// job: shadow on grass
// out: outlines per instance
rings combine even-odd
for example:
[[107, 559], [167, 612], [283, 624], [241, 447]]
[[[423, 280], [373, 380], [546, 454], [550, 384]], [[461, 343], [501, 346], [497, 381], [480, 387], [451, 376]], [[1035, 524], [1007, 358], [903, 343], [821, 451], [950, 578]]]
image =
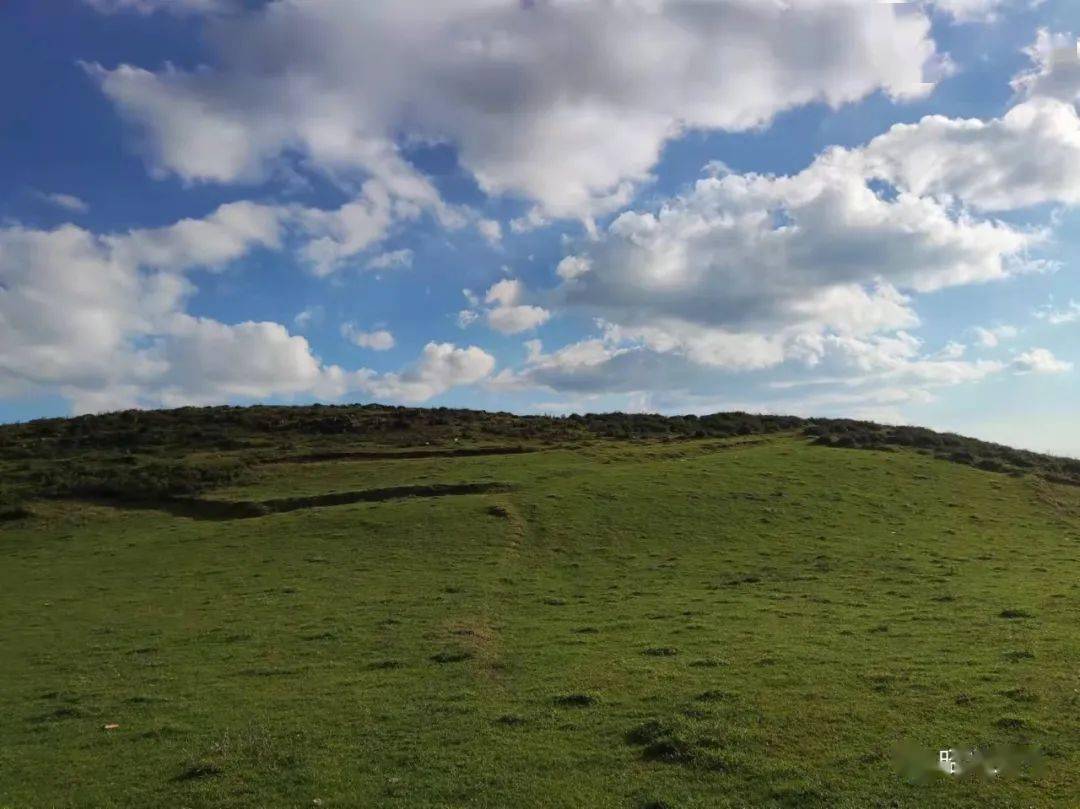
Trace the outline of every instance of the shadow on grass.
[[437, 497], [507, 492], [512, 488], [505, 483], [465, 483], [461, 484], [438, 484], [407, 486], [334, 493], [301, 497], [272, 499], [263, 501], [223, 501], [191, 497], [179, 497], [148, 500], [138, 499], [95, 499], [96, 503], [126, 510], [160, 510], [175, 516], [199, 520], [223, 521], [253, 518], [311, 508], [422, 497]]
[[311, 463], [337, 461], [360, 461], [367, 460], [376, 461], [472, 457], [524, 454], [539, 451], [534, 448], [518, 446], [466, 448], [443, 450], [367, 451], [330, 451], [282, 457], [261, 461], [262, 465], [290, 463]]

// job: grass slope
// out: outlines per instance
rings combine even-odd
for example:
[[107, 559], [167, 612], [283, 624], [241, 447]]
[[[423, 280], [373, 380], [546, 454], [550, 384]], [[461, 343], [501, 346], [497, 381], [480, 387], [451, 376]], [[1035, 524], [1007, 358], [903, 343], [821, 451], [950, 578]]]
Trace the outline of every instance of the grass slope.
[[[1080, 792], [1080, 674], [1080, 489], [974, 469], [907, 450], [854, 452], [814, 444], [798, 434], [728, 440], [628, 443], [604, 440], [519, 454], [273, 463], [203, 495], [207, 500], [257, 502], [395, 487], [501, 484], [488, 493], [361, 502], [243, 519], [195, 520], [161, 511], [46, 499], [0, 530], [0, 807], [432, 807], [973, 807], [1070, 806]], [[1045, 756], [1041, 772], [992, 780], [901, 777], [890, 754], [903, 741], [925, 749], [1031, 741]]]

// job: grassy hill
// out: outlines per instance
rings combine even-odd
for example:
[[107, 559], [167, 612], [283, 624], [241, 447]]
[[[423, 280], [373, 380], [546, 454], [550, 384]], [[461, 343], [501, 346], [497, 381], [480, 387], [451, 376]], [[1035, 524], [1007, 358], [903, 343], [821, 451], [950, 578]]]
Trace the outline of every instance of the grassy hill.
[[[1080, 790], [1080, 624], [1080, 464], [951, 436], [858, 423], [727, 414], [677, 419], [616, 414], [563, 419], [376, 407], [190, 409], [34, 422], [0, 428], [0, 474], [7, 504], [0, 539], [0, 807], [701, 807], [973, 807], [1072, 806]], [[1011, 748], [1028, 763], [995, 778], [919, 776], [911, 765], [946, 747]]]

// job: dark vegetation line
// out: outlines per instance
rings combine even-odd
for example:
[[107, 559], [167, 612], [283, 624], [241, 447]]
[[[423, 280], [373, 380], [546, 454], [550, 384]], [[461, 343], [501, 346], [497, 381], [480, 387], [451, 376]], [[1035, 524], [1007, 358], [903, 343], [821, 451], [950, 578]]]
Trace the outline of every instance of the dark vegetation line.
[[512, 455], [535, 452], [539, 449], [521, 446], [512, 447], [486, 447], [426, 450], [374, 451], [328, 451], [305, 454], [274, 457], [260, 463], [266, 464], [307, 463], [342, 461], [388, 461], [418, 459], [469, 457]]
[[194, 408], [156, 411], [128, 411], [66, 419], [45, 419], [0, 427], [0, 521], [25, 515], [24, 501], [45, 497], [108, 498], [137, 501], [194, 496], [209, 489], [244, 481], [254, 465], [305, 457], [326, 460], [344, 457], [364, 458], [396, 451], [398, 457], [432, 457], [423, 453], [482, 453], [494, 446], [520, 451], [579, 445], [593, 440], [660, 441], [802, 433], [817, 444], [834, 447], [885, 450], [906, 447], [938, 458], [996, 472], [1037, 475], [1049, 481], [1080, 485], [1080, 461], [1028, 452], [961, 436], [912, 427], [894, 427], [852, 420], [728, 413], [678, 416], [614, 413], [550, 417], [442, 408], [426, 409], [368, 405], [314, 405]]
[[419, 497], [423, 498], [508, 492], [512, 489], [507, 483], [479, 483], [416, 485], [333, 493], [303, 497], [279, 498], [261, 501], [223, 501], [194, 497], [167, 497], [143, 501], [126, 498], [99, 498], [94, 502], [119, 508], [161, 510], [173, 515], [195, 519], [220, 521], [253, 518], [311, 508]]

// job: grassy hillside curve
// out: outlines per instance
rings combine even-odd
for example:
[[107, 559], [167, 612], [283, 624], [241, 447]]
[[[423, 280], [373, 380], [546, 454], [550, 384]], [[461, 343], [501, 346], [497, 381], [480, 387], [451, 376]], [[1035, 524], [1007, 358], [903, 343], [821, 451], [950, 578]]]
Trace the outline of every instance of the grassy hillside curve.
[[[1069, 807], [1080, 792], [1080, 677], [1080, 488], [1053, 482], [1050, 466], [1018, 466], [1010, 475], [950, 459], [949, 445], [901, 446], [907, 432], [849, 424], [732, 416], [682, 421], [620, 416], [557, 420], [368, 408], [257, 408], [129, 414], [3, 428], [0, 461], [4, 483], [26, 495], [26, 512], [0, 526], [0, 807], [669, 807]], [[1012, 750], [1022, 762], [997, 778], [929, 776], [915, 771], [944, 747]], [[64, 479], [114, 487], [81, 490]]]
[[543, 446], [570, 445], [602, 439], [622, 441], [677, 441], [786, 433], [805, 435], [828, 447], [884, 450], [905, 447], [946, 460], [1013, 475], [1034, 474], [1057, 483], [1080, 485], [1080, 460], [1038, 454], [961, 436], [912, 427], [890, 427], [867, 422], [734, 413], [666, 417], [657, 415], [613, 413], [547, 417], [448, 409], [420, 409], [375, 405], [183, 408], [164, 411], [129, 411], [64, 419], [46, 419], [0, 426], [0, 521], [26, 515], [25, 500], [41, 497], [103, 497], [142, 500], [195, 493], [244, 478], [251, 465], [305, 456], [309, 460], [380, 449], [450, 449], [467, 454], [469, 447], [510, 452]]

